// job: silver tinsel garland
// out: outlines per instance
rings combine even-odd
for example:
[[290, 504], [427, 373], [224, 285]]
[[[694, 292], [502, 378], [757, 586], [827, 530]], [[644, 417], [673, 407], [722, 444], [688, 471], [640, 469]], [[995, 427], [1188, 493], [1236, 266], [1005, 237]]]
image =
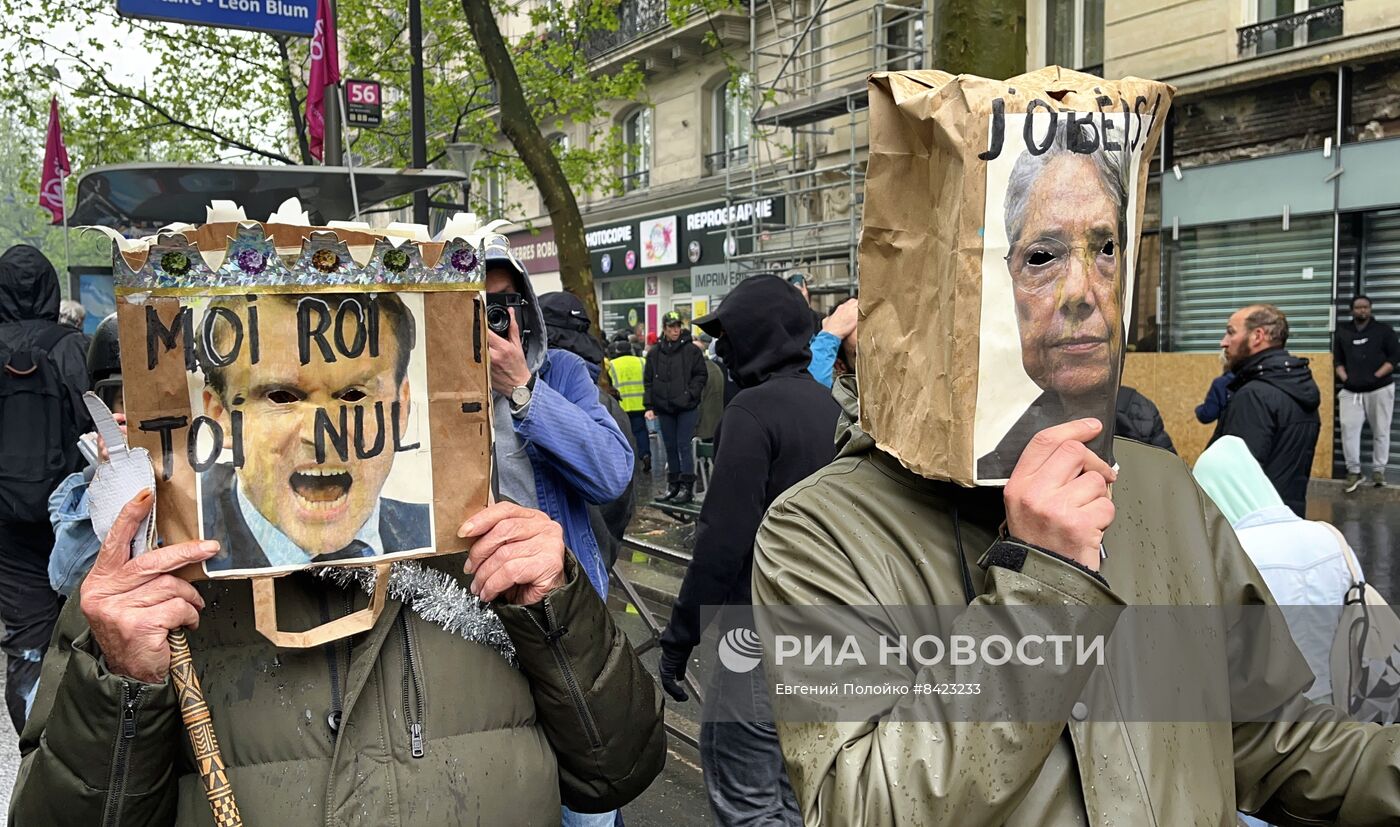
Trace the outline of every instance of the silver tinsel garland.
[[[510, 663], [518, 667], [513, 643], [496, 613], [447, 573], [425, 568], [412, 560], [392, 564], [387, 591], [388, 597], [399, 601], [424, 620], [464, 639], [484, 645], [496, 651]], [[357, 586], [369, 594], [375, 585], [375, 569], [367, 567], [329, 567], [314, 569], [316, 575], [330, 580], [343, 588]]]

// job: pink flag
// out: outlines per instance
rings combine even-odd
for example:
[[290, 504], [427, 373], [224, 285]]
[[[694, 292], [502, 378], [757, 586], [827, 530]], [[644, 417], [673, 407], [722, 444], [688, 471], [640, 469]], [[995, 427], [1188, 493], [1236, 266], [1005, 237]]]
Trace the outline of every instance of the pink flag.
[[340, 83], [337, 37], [331, 15], [329, 0], [318, 0], [316, 22], [310, 47], [311, 61], [309, 85], [306, 101], [305, 118], [308, 132], [310, 154], [319, 160], [322, 156], [325, 130], [324, 115], [325, 86]]
[[53, 224], [60, 224], [64, 221], [65, 207], [63, 192], [63, 178], [71, 173], [70, 161], [63, 141], [56, 96], [51, 99], [45, 155], [41, 177], [39, 199], [40, 206], [50, 211]]

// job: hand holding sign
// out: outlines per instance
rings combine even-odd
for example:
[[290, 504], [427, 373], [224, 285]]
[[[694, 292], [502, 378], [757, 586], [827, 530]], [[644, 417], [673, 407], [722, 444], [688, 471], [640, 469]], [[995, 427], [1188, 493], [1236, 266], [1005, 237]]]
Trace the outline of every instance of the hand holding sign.
[[181, 568], [207, 560], [220, 549], [216, 541], [190, 542], [157, 549], [133, 559], [131, 555], [132, 539], [154, 505], [154, 495], [145, 489], [123, 508], [100, 547], [92, 569], [80, 588], [81, 607], [111, 672], [149, 683], [160, 683], [169, 672], [171, 655], [167, 637], [170, 631], [186, 627], [197, 628], [204, 601], [192, 584], [171, 574]]
[[458, 536], [474, 540], [464, 570], [473, 576], [471, 591], [484, 601], [489, 602], [499, 597], [517, 605], [530, 605], [538, 602], [551, 592], [564, 584], [564, 545], [562, 528], [543, 512], [507, 502], [498, 502], [472, 516], [458, 531]]
[[1108, 484], [1116, 480], [1117, 473], [1085, 445], [1102, 430], [1102, 423], [1093, 419], [1080, 419], [1042, 430], [1028, 444], [1006, 486], [1004, 494], [1007, 514], [1007, 530], [1016, 538], [1074, 559], [1093, 571], [1099, 570], [1103, 535], [1115, 517], [1115, 508], [1108, 496]]

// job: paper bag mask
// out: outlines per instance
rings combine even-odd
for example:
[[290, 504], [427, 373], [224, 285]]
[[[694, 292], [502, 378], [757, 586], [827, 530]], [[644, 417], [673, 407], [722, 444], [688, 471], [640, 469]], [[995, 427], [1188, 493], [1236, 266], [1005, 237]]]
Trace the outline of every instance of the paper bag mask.
[[166, 545], [200, 538], [220, 540], [220, 553], [186, 577], [265, 577], [312, 566], [381, 564], [393, 560], [464, 551], [468, 543], [455, 535], [463, 518], [488, 503], [491, 453], [490, 409], [480, 255], [469, 241], [415, 242], [354, 230], [236, 221], [166, 232], [133, 250], [129, 242], [113, 257], [129, 442], [149, 451], [155, 469], [159, 536]]
[[1052, 67], [1004, 81], [930, 71], [874, 74], [870, 81], [870, 154], [860, 255], [860, 351], [861, 423], [877, 444], [919, 475], [968, 485], [1005, 483], [1030, 437], [1045, 427], [1084, 416], [1100, 419], [1106, 428], [1090, 447], [1111, 464], [1114, 414], [1148, 171], [1174, 91], [1168, 84], [1132, 78], [1114, 81]]

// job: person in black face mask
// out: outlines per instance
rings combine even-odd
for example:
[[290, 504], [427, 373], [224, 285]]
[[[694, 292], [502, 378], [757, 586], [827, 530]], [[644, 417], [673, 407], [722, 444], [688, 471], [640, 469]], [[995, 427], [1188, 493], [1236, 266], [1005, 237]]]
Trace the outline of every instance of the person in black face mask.
[[1373, 439], [1372, 482], [1377, 487], [1385, 485], [1385, 469], [1388, 462], [1395, 391], [1393, 371], [1400, 354], [1400, 344], [1392, 327], [1373, 319], [1371, 299], [1359, 294], [1351, 301], [1352, 321], [1338, 323], [1334, 339], [1334, 362], [1337, 379], [1341, 384], [1338, 407], [1347, 475], [1346, 492], [1351, 493], [1361, 486], [1360, 438], [1363, 424], [1369, 425]]

